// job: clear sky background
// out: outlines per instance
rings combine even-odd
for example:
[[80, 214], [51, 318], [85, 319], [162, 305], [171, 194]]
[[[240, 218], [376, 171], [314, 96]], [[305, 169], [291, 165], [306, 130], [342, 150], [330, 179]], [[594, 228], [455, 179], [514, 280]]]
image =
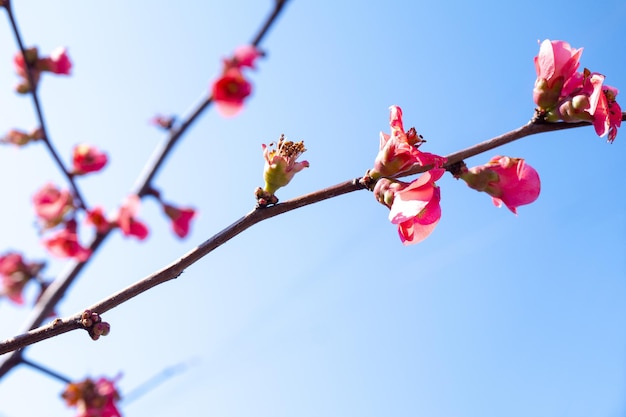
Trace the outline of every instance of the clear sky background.
[[[440, 181], [443, 216], [434, 233], [420, 245], [403, 247], [387, 212], [367, 191], [356, 192], [276, 217], [252, 228], [189, 268], [182, 276], [105, 314], [112, 334], [94, 343], [82, 332], [72, 332], [29, 348], [25, 356], [72, 378], [124, 375], [118, 383], [123, 396], [172, 365], [184, 364], [181, 371], [139, 398], [120, 405], [125, 416], [246, 416], [608, 417], [626, 417], [626, 193], [624, 187], [625, 130], [611, 146], [589, 127], [530, 137], [467, 161], [468, 166], [484, 164], [496, 153], [525, 158], [541, 174], [542, 192], [537, 202], [520, 208], [518, 217], [447, 175]], [[478, 1], [390, 1], [366, 2], [292, 0], [263, 43], [268, 55], [250, 75], [255, 91], [240, 116], [224, 120], [212, 107], [177, 147], [154, 182], [168, 201], [197, 208], [200, 213], [187, 240], [177, 240], [154, 200], [145, 200], [139, 216], [152, 230], [144, 243], [113, 233], [58, 308], [60, 316], [73, 314], [173, 261], [254, 208], [253, 189], [262, 184], [262, 145], [284, 133], [291, 140], [305, 140], [310, 167], [277, 195], [282, 201], [363, 175], [377, 154], [379, 131], [388, 132], [388, 107], [395, 103], [404, 109], [405, 128], [413, 126], [429, 141], [421, 149], [444, 155], [524, 125], [533, 115], [534, 58], [540, 39], [561, 39], [584, 49], [580, 66], [606, 74], [606, 83], [622, 90], [617, 100], [626, 108], [626, 2], [615, 0], [594, 4], [577, 0], [545, 3]], [[66, 45], [74, 64], [72, 77], [44, 76], [39, 90], [50, 135], [66, 162], [75, 143], [88, 142], [108, 151], [111, 163], [102, 173], [77, 180], [88, 202], [115, 212], [164, 134], [147, 123], [156, 112], [183, 115], [204, 97], [220, 70], [222, 57], [249, 41], [273, 6], [271, 1], [142, 2], [14, 1], [15, 13], [27, 45], [37, 45], [44, 54]], [[34, 225], [31, 195], [47, 181], [65, 184], [42, 145], [1, 148], [0, 250], [22, 250], [30, 260], [47, 258]], [[0, 417], [75, 415], [58, 397], [65, 385], [23, 365], [0, 381]], [[16, 47], [6, 18], [0, 20], [0, 134], [14, 127], [29, 129], [36, 125], [31, 101], [12, 92], [17, 79], [11, 63]], [[0, 339], [15, 335], [29, 314], [2, 299], [0, 303]], [[65, 262], [52, 259], [45, 275], [51, 277], [64, 269]]]

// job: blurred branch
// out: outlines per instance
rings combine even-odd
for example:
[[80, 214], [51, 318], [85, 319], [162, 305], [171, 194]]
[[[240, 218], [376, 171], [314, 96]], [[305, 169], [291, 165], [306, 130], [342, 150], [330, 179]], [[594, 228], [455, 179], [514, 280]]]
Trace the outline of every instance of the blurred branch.
[[[0, 379], [14, 367], [20, 363], [17, 349], [51, 337], [51, 333], [64, 333], [76, 328], [65, 322], [53, 329], [49, 325], [33, 331], [44, 322], [84, 267], [85, 262], [70, 262], [65, 272], [60, 274], [47, 289], [34, 307], [25, 327], [25, 334], [3, 342], [0, 354], [15, 351], [0, 363]], [[143, 197], [152, 189], [151, 182], [178, 141], [188, 129], [209, 106], [212, 102], [212, 97], [206, 97], [191, 113], [182, 123], [180, 127], [171, 132], [164, 145], [158, 148], [148, 164], [137, 180], [133, 193]], [[286, 4], [288, 0], [276, 1], [273, 10], [263, 23], [260, 29], [254, 37], [252, 43], [257, 46], [269, 31]], [[94, 255], [111, 231], [97, 235], [88, 247]], [[10, 7], [7, 1], [6, 7], [22, 52], [24, 51]], [[32, 90], [37, 110], [39, 106], [35, 89]], [[10, 342], [13, 347], [9, 348], [3, 344]], [[57, 162], [61, 162], [57, 155], [53, 153]], [[46, 131], [41, 118], [42, 128]]]
[[[102, 314], [145, 292], [158, 285], [179, 277], [185, 269], [228, 241], [259, 222], [302, 207], [365, 188], [359, 182], [359, 177], [273, 206], [255, 209], [167, 266], [154, 273], [89, 307], [87, 309]], [[529, 123], [519, 128], [460, 151], [447, 155], [446, 168], [466, 158], [474, 156], [522, 138], [540, 133], [589, 126], [588, 122], [572, 123]], [[55, 336], [78, 328], [81, 312], [52, 324], [31, 331], [0, 343], [0, 355]], [[418, 167], [406, 176], [427, 171], [430, 167]], [[622, 119], [626, 121], [626, 113], [622, 113]]]
[[87, 208], [84, 198], [83, 198], [77, 185], [74, 180], [74, 176], [68, 171], [53, 145], [48, 135], [42, 110], [37, 92], [38, 84], [33, 76], [33, 68], [26, 58], [26, 50], [15, 19], [13, 13], [10, 1], [6, 1], [5, 8], [19, 49], [24, 59], [27, 70], [27, 76], [30, 87], [30, 92], [41, 132], [42, 139], [59, 168], [69, 183], [74, 197], [77, 202], [79, 207], [86, 210]]
[[[143, 172], [138, 179], [133, 194], [143, 197], [149, 193], [151, 189], [151, 184], [153, 179], [169, 154], [180, 138], [205, 110], [209, 108], [213, 101], [212, 94], [200, 102], [187, 118], [183, 122], [178, 128], [172, 130], [169, 136], [161, 147], [155, 151], [150, 163], [146, 166]], [[287, 0], [277, 1], [273, 10], [251, 42], [252, 45], [258, 46], [276, 20], [282, 10], [287, 2]]]

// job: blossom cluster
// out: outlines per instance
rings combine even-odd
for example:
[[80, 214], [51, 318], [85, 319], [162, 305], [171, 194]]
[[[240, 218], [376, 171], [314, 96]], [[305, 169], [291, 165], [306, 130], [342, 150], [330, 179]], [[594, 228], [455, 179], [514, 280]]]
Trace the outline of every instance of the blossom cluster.
[[77, 417], [121, 417], [121, 414], [117, 407], [120, 397], [115, 386], [116, 379], [100, 378], [94, 381], [90, 377], [80, 382], [70, 383], [61, 395], [65, 401], [67, 406], [76, 407], [78, 412]]
[[539, 53], [534, 59], [537, 76], [533, 93], [533, 98], [537, 106], [537, 112], [540, 117], [548, 121], [554, 122], [560, 120], [567, 122], [587, 121], [592, 123], [597, 134], [601, 137], [608, 135], [608, 141], [613, 142], [617, 134], [617, 130], [620, 126], [622, 117], [621, 109], [616, 100], [618, 89], [604, 84], [605, 76], [596, 72], [592, 72], [586, 68], [582, 72], [578, 71], [582, 49], [573, 49], [568, 42], [544, 40], [541, 44]]
[[[431, 234], [440, 220], [442, 212], [440, 207], [441, 195], [440, 188], [436, 183], [445, 173], [446, 158], [435, 154], [419, 151], [419, 147], [424, 141], [414, 128], [404, 131], [401, 108], [397, 106], [390, 106], [390, 120], [391, 134], [380, 133], [380, 148], [373, 166], [361, 180], [361, 184], [373, 191], [376, 200], [390, 209], [389, 216], [391, 223], [397, 225], [400, 238], [404, 245], [419, 243]], [[520, 158], [513, 158], [497, 156], [483, 166], [467, 169], [463, 163], [454, 173], [454, 177], [464, 179], [471, 188], [489, 193], [497, 207], [504, 203], [514, 214], [518, 206], [531, 203], [539, 196], [540, 184], [538, 173]], [[408, 174], [414, 169], [418, 167], [425, 172], [411, 182], [400, 181], [396, 177]]]
[[69, 75], [72, 67], [72, 63], [67, 53], [66, 48], [60, 47], [56, 49], [48, 56], [40, 57], [37, 47], [32, 47], [25, 50], [23, 55], [20, 51], [14, 56], [14, 65], [17, 73], [21, 80], [15, 88], [18, 93], [25, 94], [35, 89], [31, 84], [31, 80], [36, 87], [43, 72], [47, 72], [60, 75]]

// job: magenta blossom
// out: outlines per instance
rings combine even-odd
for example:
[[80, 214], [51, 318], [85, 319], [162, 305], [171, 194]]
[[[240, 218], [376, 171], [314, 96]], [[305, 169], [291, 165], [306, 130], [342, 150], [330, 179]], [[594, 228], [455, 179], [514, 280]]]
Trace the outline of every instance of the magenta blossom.
[[440, 198], [440, 189], [435, 183], [444, 173], [445, 169], [437, 168], [426, 172], [417, 179], [410, 183], [384, 178], [378, 180], [374, 189], [374, 195], [378, 201], [390, 208], [389, 219], [393, 224], [397, 224], [400, 238], [404, 245], [419, 243], [428, 237], [435, 228], [441, 217]]
[[49, 57], [44, 58], [40, 59], [38, 63], [38, 67], [42, 70], [51, 72], [55, 74], [64, 75], [69, 75], [72, 67], [72, 63], [67, 53], [66, 48], [60, 47], [52, 51]]
[[252, 92], [252, 86], [250, 82], [245, 79], [239, 68], [231, 68], [224, 73], [220, 78], [213, 83], [212, 88], [212, 94], [218, 110], [222, 115], [228, 117], [233, 116], [240, 112], [243, 108], [244, 101]]
[[60, 190], [53, 183], [48, 183], [33, 195], [33, 202], [37, 216], [44, 222], [44, 228], [50, 228], [60, 224], [68, 213], [74, 209], [73, 199], [69, 190]]
[[165, 202], [162, 206], [165, 213], [172, 222], [172, 228], [174, 232], [178, 237], [182, 238], [186, 237], [189, 232], [191, 220], [195, 217], [196, 213], [195, 209], [189, 208], [182, 208], [176, 207], [170, 204], [165, 204]]
[[561, 94], [561, 90], [565, 82], [575, 73], [579, 66], [579, 61], [583, 49], [572, 49], [568, 42], [560, 41], [551, 41], [546, 39], [541, 43], [539, 53], [534, 59], [535, 66], [537, 74], [533, 96], [535, 102], [540, 109], [548, 110], [552, 108], [556, 105]]
[[119, 226], [122, 232], [126, 236], [133, 236], [140, 240], [146, 239], [149, 233], [149, 230], [145, 224], [137, 219], [136, 216], [140, 206], [140, 198], [136, 195], [130, 195], [120, 209], [115, 223]]
[[529, 165], [521, 158], [494, 156], [487, 164], [469, 169], [463, 168], [461, 173], [457, 176], [465, 181], [471, 188], [485, 192], [492, 196], [493, 203], [499, 208], [503, 203], [516, 215], [517, 213], [516, 207], [534, 202], [540, 194], [540, 179], [536, 170]]
[[82, 246], [78, 240], [76, 220], [71, 220], [66, 223], [65, 228], [58, 231], [48, 238], [44, 239], [42, 242], [51, 254], [60, 258], [73, 258], [81, 262], [87, 261], [91, 254], [91, 250]]
[[566, 122], [591, 121], [598, 136], [602, 137], [608, 134], [608, 141], [612, 143], [617, 134], [617, 129], [621, 124], [621, 109], [616, 100], [618, 89], [603, 84], [605, 76], [598, 73], [593, 73], [586, 69], [581, 73], [577, 73], [569, 79], [563, 88], [561, 101], [555, 115]]
[[0, 295], [5, 295], [13, 302], [17, 304], [23, 304], [23, 299], [22, 292], [26, 284], [33, 278], [37, 276], [46, 263], [40, 262], [25, 262], [21, 254], [14, 252], [8, 252], [0, 256]]
[[102, 169], [107, 164], [108, 160], [107, 154], [99, 150], [94, 146], [83, 144], [79, 144], [74, 147], [72, 158], [73, 166], [73, 175], [83, 175], [87, 173], [96, 172]]
[[101, 378], [96, 381], [88, 378], [83, 381], [69, 384], [66, 389], [62, 394], [67, 406], [76, 407], [79, 414], [75, 417], [121, 417], [121, 414], [117, 407], [120, 397], [114, 385], [119, 377], [114, 379]]
[[440, 167], [445, 163], [446, 158], [433, 154], [419, 151], [418, 148], [423, 141], [414, 128], [404, 131], [401, 108], [395, 105], [390, 107], [390, 121], [391, 135], [380, 132], [380, 150], [374, 162], [374, 166], [368, 173], [369, 177], [375, 180], [381, 177], [390, 176], [396, 176], [409, 170], [416, 165], [425, 166], [432, 165], [436, 168]]

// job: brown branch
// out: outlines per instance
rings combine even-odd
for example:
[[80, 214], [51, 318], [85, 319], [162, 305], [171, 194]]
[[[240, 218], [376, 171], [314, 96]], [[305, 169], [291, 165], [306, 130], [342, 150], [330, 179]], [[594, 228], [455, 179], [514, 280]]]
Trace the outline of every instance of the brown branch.
[[[91, 306], [87, 310], [102, 314], [143, 293], [156, 286], [179, 277], [184, 270], [223, 244], [257, 223], [298, 208], [365, 188], [359, 182], [359, 177], [270, 207], [255, 209], [169, 265]], [[588, 126], [591, 124], [582, 122], [576, 123], [528, 124], [514, 130], [475, 145], [466, 149], [447, 155], [447, 167], [466, 158], [477, 155], [503, 145], [530, 135], [558, 130]], [[82, 327], [78, 325], [82, 312], [76, 314], [57, 323], [56, 327], [51, 324], [5, 341], [0, 342], [0, 355], [40, 341]], [[426, 171], [429, 167], [418, 167], [412, 174]], [[621, 117], [626, 121], [626, 112]]]

